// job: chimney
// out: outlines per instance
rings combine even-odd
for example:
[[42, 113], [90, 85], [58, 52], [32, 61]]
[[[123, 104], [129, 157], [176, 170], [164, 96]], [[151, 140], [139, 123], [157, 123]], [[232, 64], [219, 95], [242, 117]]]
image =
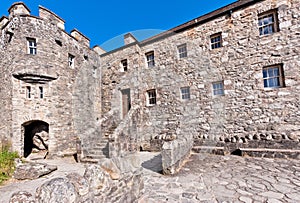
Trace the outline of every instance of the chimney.
[[128, 33], [124, 35], [124, 44], [126, 45], [137, 42], [139, 41], [130, 33]]
[[9, 14], [9, 18], [10, 17], [17, 15], [30, 15], [30, 11], [28, 7], [22, 2], [17, 2], [13, 4], [12, 5], [8, 10]]

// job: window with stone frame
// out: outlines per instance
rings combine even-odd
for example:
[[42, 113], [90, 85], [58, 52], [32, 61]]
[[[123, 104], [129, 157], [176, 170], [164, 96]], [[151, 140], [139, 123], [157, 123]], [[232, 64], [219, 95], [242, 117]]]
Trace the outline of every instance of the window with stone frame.
[[151, 106], [156, 105], [157, 99], [156, 89], [150, 89], [152, 90], [148, 90], [146, 95], [147, 99], [147, 106]]
[[275, 65], [266, 67], [263, 68], [263, 75], [264, 87], [267, 88], [276, 88], [283, 87], [285, 86], [284, 79], [284, 74], [282, 64], [277, 64], [279, 65]]
[[27, 42], [28, 52], [27, 50], [28, 54], [35, 55], [37, 54], [37, 46], [36, 39], [32, 38], [27, 38]]
[[128, 70], [128, 61], [129, 60], [125, 59], [121, 61], [122, 71], [125, 72]]
[[211, 49], [214, 49], [222, 47], [222, 36], [221, 34], [223, 33], [217, 33], [212, 35], [211, 34], [210, 39]]
[[213, 90], [213, 95], [217, 96], [218, 95], [224, 95], [224, 85], [223, 81], [217, 81], [219, 82], [215, 82], [212, 84]]
[[181, 89], [180, 87], [181, 95], [181, 99], [184, 100], [189, 100], [190, 98], [190, 87], [182, 87]]
[[279, 31], [278, 19], [277, 15], [277, 11], [275, 10], [271, 10], [258, 15], [258, 21], [259, 33], [261, 36], [264, 35], [269, 35], [275, 32]]
[[68, 63], [69, 67], [74, 68], [75, 58], [76, 57], [71, 54], [68, 54]]
[[30, 86], [26, 86], [26, 98], [30, 99], [32, 95], [31, 88]]
[[183, 58], [187, 57], [187, 45], [185, 44], [181, 44], [183, 45], [180, 45], [176, 48], [178, 48], [179, 58]]
[[154, 55], [154, 51], [150, 51], [152, 52], [148, 52], [144, 55], [146, 56], [147, 67], [154, 67], [155, 65]]
[[39, 93], [40, 99], [43, 99], [44, 97], [44, 92], [43, 87], [40, 86], [39, 89]]

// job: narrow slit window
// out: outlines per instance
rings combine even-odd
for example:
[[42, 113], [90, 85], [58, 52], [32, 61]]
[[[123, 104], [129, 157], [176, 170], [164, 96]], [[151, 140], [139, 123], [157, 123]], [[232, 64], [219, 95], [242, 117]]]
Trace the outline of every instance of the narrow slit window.
[[68, 56], [68, 63], [69, 67], [74, 68], [75, 58], [76, 57], [70, 54]]
[[31, 87], [30, 86], [26, 86], [26, 98], [31, 98], [32, 95], [30, 94], [32, 94], [31, 89]]
[[43, 87], [39, 87], [39, 92], [41, 100], [42, 99], [44, 98], [44, 92]]

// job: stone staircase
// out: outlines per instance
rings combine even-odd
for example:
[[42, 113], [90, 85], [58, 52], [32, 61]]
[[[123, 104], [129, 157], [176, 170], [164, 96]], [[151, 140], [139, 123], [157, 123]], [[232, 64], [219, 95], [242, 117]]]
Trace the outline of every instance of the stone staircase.
[[89, 149], [88, 153], [82, 160], [81, 158], [81, 162], [90, 163], [97, 163], [103, 159], [109, 157], [109, 151], [108, 142], [108, 138], [104, 138], [95, 143], [91, 149]]

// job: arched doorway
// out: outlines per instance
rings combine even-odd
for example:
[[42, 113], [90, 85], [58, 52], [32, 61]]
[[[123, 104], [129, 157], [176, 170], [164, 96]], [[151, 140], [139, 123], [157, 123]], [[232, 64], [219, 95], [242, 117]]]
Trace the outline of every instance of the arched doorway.
[[33, 121], [31, 121], [27, 122], [22, 125], [23, 129], [24, 137], [24, 157], [28, 157], [32, 152], [37, 152], [43, 150], [43, 151], [47, 151], [48, 150], [49, 130], [49, 124], [43, 121], [37, 120]]

